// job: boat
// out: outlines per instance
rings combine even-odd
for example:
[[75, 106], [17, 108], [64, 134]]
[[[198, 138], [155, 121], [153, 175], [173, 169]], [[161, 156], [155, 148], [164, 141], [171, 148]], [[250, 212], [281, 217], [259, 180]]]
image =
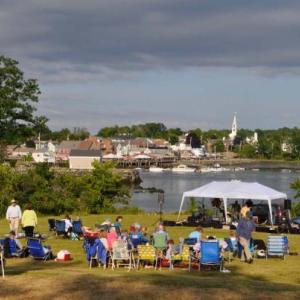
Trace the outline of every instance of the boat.
[[182, 165], [178, 165], [177, 167], [172, 168], [172, 172], [181, 173], [188, 173], [195, 172], [196, 169], [194, 168], [187, 167], [186, 165], [180, 164]]
[[221, 167], [220, 164], [214, 164], [214, 166], [212, 167], [202, 167], [200, 171], [202, 173], [217, 172], [221, 172], [230, 171], [230, 169], [228, 168]]
[[164, 171], [164, 169], [159, 167], [150, 167], [149, 170], [149, 172], [158, 173], [160, 173]]
[[240, 171], [245, 171], [245, 168], [241, 167], [235, 167], [234, 170], [235, 172]]

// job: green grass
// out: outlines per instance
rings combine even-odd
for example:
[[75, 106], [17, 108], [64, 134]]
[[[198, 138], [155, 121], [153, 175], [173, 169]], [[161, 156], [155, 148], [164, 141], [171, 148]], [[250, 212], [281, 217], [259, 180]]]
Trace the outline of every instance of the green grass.
[[[98, 268], [89, 269], [86, 263], [81, 241], [72, 241], [58, 238], [50, 234], [46, 244], [50, 244], [55, 253], [63, 249], [67, 249], [72, 253], [73, 261], [66, 263], [34, 261], [30, 258], [24, 259], [7, 259], [7, 276], [5, 280], [0, 280], [0, 299], [99, 299], [159, 299], [245, 299], [300, 299], [300, 256], [288, 256], [285, 260], [273, 258], [268, 260], [258, 259], [251, 265], [245, 264], [236, 259], [225, 267], [232, 271], [228, 274], [213, 272], [202, 272], [194, 271], [190, 273], [181, 269], [172, 271], [166, 270], [159, 271], [145, 270], [127, 272], [124, 268], [115, 271]], [[155, 222], [159, 219], [157, 215], [145, 214], [141, 215], [124, 215], [123, 227], [128, 228], [131, 223], [136, 222], [148, 227], [150, 234], [153, 230]], [[177, 242], [179, 237], [186, 237], [193, 228], [185, 227], [169, 227], [167, 229], [171, 237]], [[82, 216], [83, 223], [89, 227], [104, 220], [107, 215], [99, 215], [97, 216]], [[289, 235], [291, 251], [300, 253], [300, 235]], [[228, 235], [226, 230], [206, 229], [204, 235], [213, 234], [220, 238]], [[48, 233], [47, 217], [41, 217], [39, 221], [38, 231], [42, 233]], [[0, 220], [0, 237], [8, 232], [8, 223], [4, 220]], [[262, 233], [255, 233], [253, 237], [265, 240], [267, 235]], [[168, 215], [165, 219], [176, 219], [175, 215]]]

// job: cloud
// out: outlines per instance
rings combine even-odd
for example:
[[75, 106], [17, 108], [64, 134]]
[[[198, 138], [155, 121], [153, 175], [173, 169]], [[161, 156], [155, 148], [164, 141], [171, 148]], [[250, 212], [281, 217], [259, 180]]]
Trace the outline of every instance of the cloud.
[[29, 73], [41, 77], [43, 81], [58, 82], [62, 80], [71, 81], [111, 79], [146, 70], [222, 67], [254, 68], [263, 74], [276, 74], [292, 72], [298, 74], [300, 67], [300, 3], [295, 1], [241, 0], [191, 0], [187, 1], [171, 0], [118, 0], [100, 1], [92, 0], [80, 1], [54, 0], [50, 1], [30, 0], [25, 1], [9, 0], [0, 1], [1, 8], [0, 17], [0, 30], [1, 52], [19, 59]]

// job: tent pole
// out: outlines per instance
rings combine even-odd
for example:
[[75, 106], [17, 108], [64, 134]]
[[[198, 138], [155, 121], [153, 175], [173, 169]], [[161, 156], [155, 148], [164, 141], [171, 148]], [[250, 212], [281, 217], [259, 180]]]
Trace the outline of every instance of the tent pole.
[[223, 198], [224, 205], [224, 209], [225, 219], [226, 224], [228, 224], [228, 220], [227, 209], [227, 198]]
[[180, 216], [183, 205], [184, 199], [185, 199], [185, 195], [183, 194], [180, 207], [178, 214], [177, 221], [178, 223]]
[[271, 226], [273, 226], [273, 219], [272, 210], [271, 199], [268, 200], [269, 210], [270, 218]]

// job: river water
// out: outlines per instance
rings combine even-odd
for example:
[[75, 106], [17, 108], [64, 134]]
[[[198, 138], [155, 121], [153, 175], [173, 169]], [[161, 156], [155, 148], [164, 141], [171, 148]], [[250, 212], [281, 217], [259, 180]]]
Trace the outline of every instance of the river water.
[[[144, 188], [151, 188], [153, 187], [164, 190], [165, 194], [165, 198], [164, 211], [178, 211], [182, 195], [183, 192], [189, 190], [199, 187], [212, 181], [235, 180], [239, 180], [249, 182], [258, 182], [282, 192], [286, 192], [290, 199], [294, 199], [295, 192], [290, 188], [290, 184], [300, 177], [300, 172], [298, 171], [293, 172], [288, 170], [264, 170], [256, 171], [252, 170], [238, 171], [237, 172], [231, 171], [216, 173], [194, 173], [176, 174], [171, 172], [155, 173], [151, 173], [142, 169], [140, 172], [140, 176], [143, 181], [141, 185]], [[157, 193], [142, 192], [144, 193], [137, 192], [139, 193], [133, 193], [131, 204], [134, 206], [138, 206], [146, 211], [158, 211]]]

